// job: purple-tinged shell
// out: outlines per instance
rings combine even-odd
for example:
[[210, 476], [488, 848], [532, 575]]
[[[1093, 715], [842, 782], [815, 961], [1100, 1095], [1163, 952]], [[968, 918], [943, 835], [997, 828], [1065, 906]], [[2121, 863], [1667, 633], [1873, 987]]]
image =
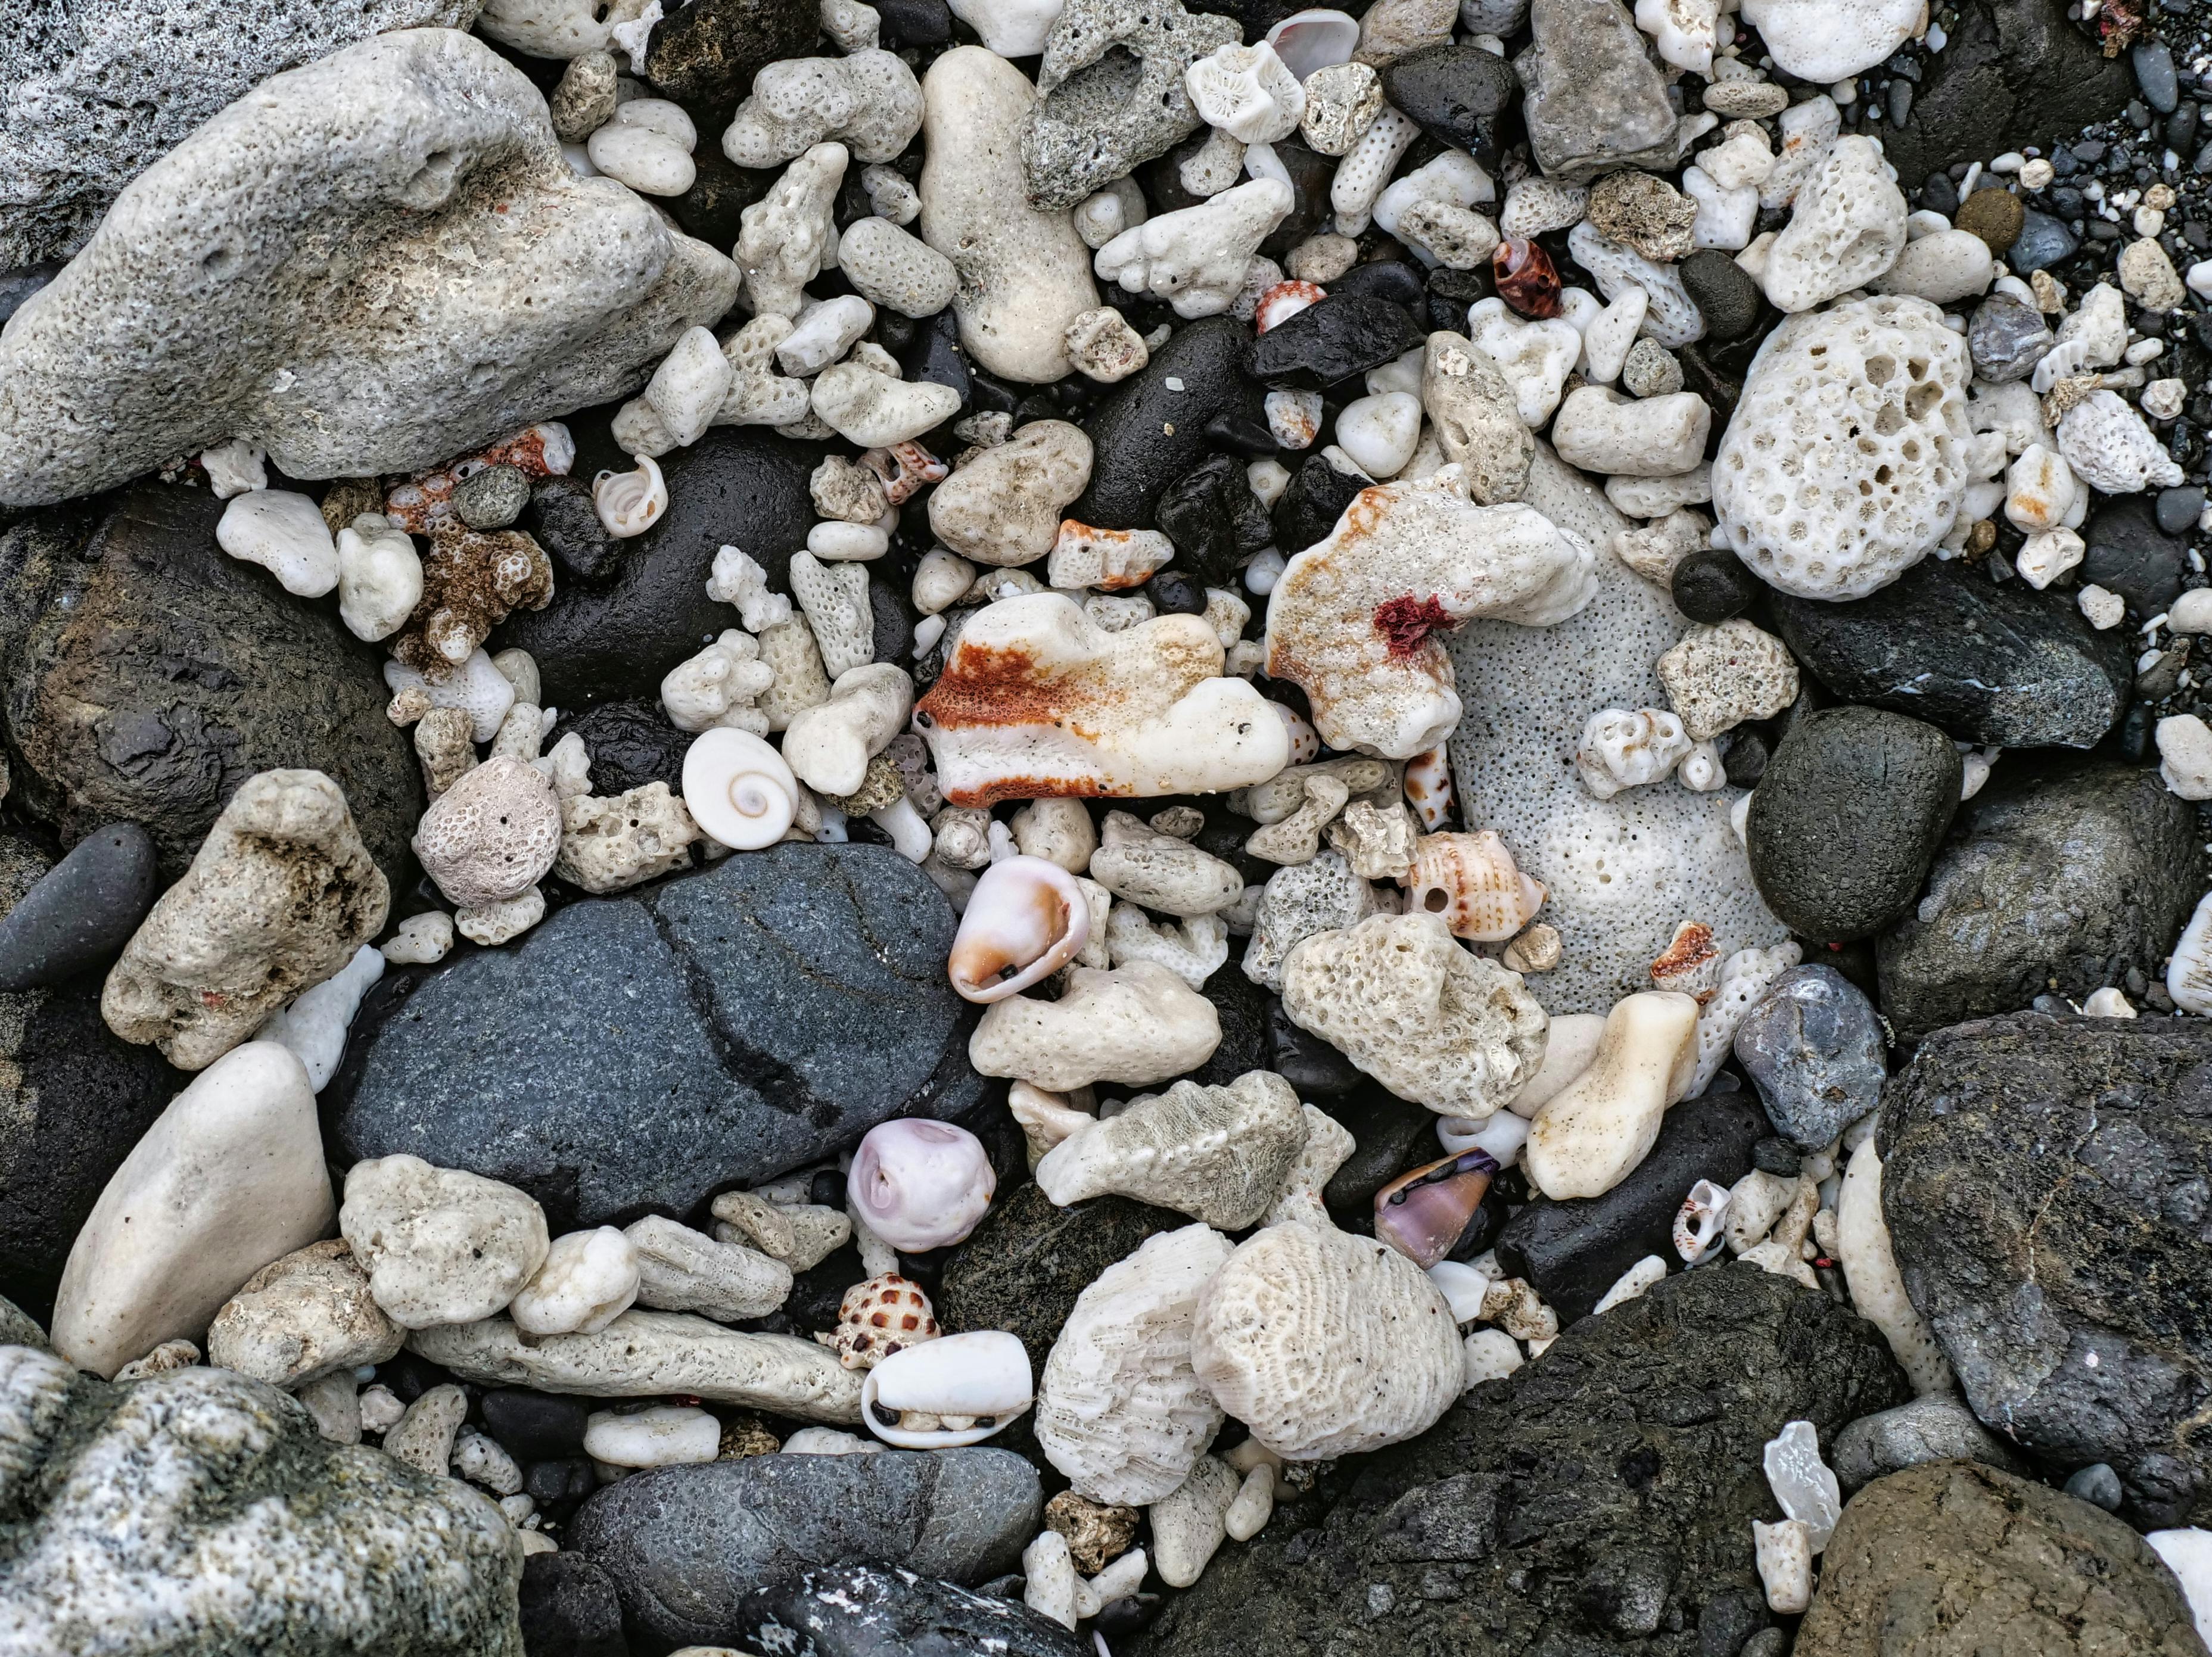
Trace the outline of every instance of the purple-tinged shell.
[[995, 1187], [995, 1176], [980, 1140], [963, 1128], [926, 1119], [902, 1118], [879, 1124], [864, 1138], [855, 1153], [848, 1178], [848, 1196], [854, 1211], [870, 1229], [898, 1251], [916, 1253], [963, 1241], [988, 1211]]
[[1500, 1166], [1486, 1150], [1471, 1149], [1403, 1174], [1377, 1192], [1374, 1200], [1374, 1235], [1425, 1271], [1445, 1257], [1464, 1233]]

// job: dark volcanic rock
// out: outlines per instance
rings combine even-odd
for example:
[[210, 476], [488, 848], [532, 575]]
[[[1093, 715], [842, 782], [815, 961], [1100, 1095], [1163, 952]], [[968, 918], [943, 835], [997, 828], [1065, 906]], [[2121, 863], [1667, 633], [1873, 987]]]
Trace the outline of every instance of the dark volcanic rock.
[[1132, 1253], [1150, 1236], [1190, 1223], [1186, 1216], [1109, 1195], [1058, 1208], [1030, 1181], [997, 1200], [974, 1233], [946, 1256], [934, 1305], [941, 1327], [948, 1333], [993, 1329], [1012, 1332], [1022, 1340], [1035, 1373], [1041, 1375], [1044, 1362], [1077, 1298], [1107, 1267]]
[[1310, 454], [1296, 470], [1274, 506], [1273, 517], [1278, 545], [1292, 555], [1325, 538], [1365, 484], [1358, 476], [1339, 471], [1319, 454]]
[[1042, 1496], [1037, 1473], [1025, 1460], [1004, 1450], [981, 1447], [924, 1453], [889, 1450], [876, 1454], [765, 1456], [647, 1470], [599, 1491], [578, 1512], [566, 1542], [612, 1576], [631, 1625], [671, 1644], [727, 1644], [744, 1637], [739, 1605], [754, 1589], [813, 1568], [866, 1560], [962, 1582], [978, 1582], [1012, 1569], [1040, 1526]]
[[772, 61], [808, 55], [818, 35], [818, 14], [787, 0], [672, 0], [649, 34], [643, 74], [660, 94], [677, 101], [726, 110], [750, 92], [753, 77]]
[[764, 568], [773, 589], [787, 592], [787, 564], [816, 519], [807, 482], [823, 451], [751, 428], [715, 428], [692, 446], [673, 452], [660, 461], [672, 501], [664, 518], [642, 535], [620, 543], [611, 577], [601, 584], [562, 583], [545, 610], [517, 612], [496, 632], [488, 649], [520, 646], [531, 652], [540, 670], [545, 704], [574, 712], [595, 701], [627, 698], [653, 701], [666, 672], [738, 621], [733, 607], [708, 598], [705, 587], [714, 556], [722, 544], [738, 544]]
[[2093, 583], [2120, 595], [2138, 616], [2145, 618], [2165, 612], [2179, 596], [2188, 546], [2188, 535], [2167, 533], [2158, 523], [2154, 499], [2139, 494], [2106, 500], [2088, 517], [2081, 530], [2086, 549], [2078, 574], [2082, 583]]
[[811, 1657], [933, 1657], [987, 1652], [995, 1657], [1091, 1657], [1092, 1644], [1018, 1600], [986, 1597], [954, 1584], [869, 1564], [854, 1564], [809, 1572], [750, 1594], [740, 1610], [740, 1638], [758, 1651], [802, 1650]]
[[1588, 1316], [1608, 1288], [1637, 1260], [1654, 1253], [1675, 1266], [1671, 1230], [1685, 1196], [1699, 1178], [1726, 1187], [1751, 1170], [1753, 1147], [1771, 1130], [1766, 1117], [1748, 1093], [1713, 1091], [1668, 1110], [1650, 1152], [1619, 1185], [1596, 1198], [1559, 1200], [1540, 1198], [1521, 1209], [1507, 1224], [1497, 1244], [1500, 1264], [1535, 1287], [1565, 1326]]
[[1543, 1356], [1508, 1378], [1475, 1387], [1421, 1438], [1342, 1466], [1245, 1546], [1225, 1548], [1150, 1630], [1115, 1650], [1133, 1657], [1307, 1657], [1350, 1648], [1366, 1657], [1528, 1657], [1528, 1653], [1732, 1654], [1770, 1621], [1753, 1563], [1750, 1521], [1779, 1518], [1759, 1465], [1763, 1444], [1790, 1420], [1810, 1420], [1825, 1441], [1856, 1417], [1904, 1400], [1907, 1387], [1877, 1331], [1820, 1294], [1737, 1263], [1674, 1277], [1644, 1296], [1569, 1329]]
[[717, 1189], [766, 1178], [851, 1144], [873, 1124], [896, 1114], [957, 1116], [983, 1096], [965, 1053], [972, 1017], [943, 976], [955, 923], [942, 895], [910, 864], [887, 847], [785, 843], [629, 894], [569, 903], [513, 946], [386, 977], [355, 1026], [343, 1067], [323, 1096], [334, 1153], [347, 1161], [404, 1151], [516, 1184], [545, 1205], [557, 1226], [595, 1225], [654, 1208], [682, 1215]]
[[1155, 521], [1175, 545], [1176, 568], [1216, 586], [1231, 581], [1237, 562], [1266, 547], [1273, 537], [1269, 515], [1249, 486], [1245, 465], [1232, 456], [1214, 455], [1167, 486], [1154, 506]]
[[2092, 628], [2075, 606], [2016, 583], [1999, 586], [1977, 570], [1930, 558], [1867, 598], [1838, 604], [1774, 595], [1776, 628], [1800, 664], [1843, 701], [1885, 707], [1932, 722], [1954, 738], [2003, 747], [2092, 746], [2116, 725], [2127, 706], [2134, 671], [2126, 638]]
[[1757, 282], [1728, 254], [1717, 249], [1700, 249], [1680, 263], [1679, 270], [1685, 287], [1705, 321], [1709, 336], [1722, 342], [1736, 339], [1749, 332], [1757, 319], [1763, 294]]
[[2178, 1585], [2148, 1543], [2122, 1521], [2059, 1492], [1971, 1461], [1919, 1466], [1875, 1482], [1850, 1502], [1824, 1555], [1818, 1592], [1797, 1635], [1795, 1657], [2078, 1657], [2125, 1651], [2132, 1657], [2197, 1657], [2204, 1650]]
[[1806, 1152], [1826, 1146], [1846, 1127], [1878, 1107], [1887, 1071], [1883, 1035], [1875, 1011], [1865, 994], [1833, 967], [1810, 963], [1784, 971], [1744, 1016], [1734, 1036], [1734, 1054], [1756, 1087], [1776, 1131]]
[[1346, 1096], [1328, 1101], [1320, 1107], [1354, 1136], [1355, 1149], [1327, 1182], [1323, 1195], [1328, 1206], [1369, 1216], [1375, 1193], [1404, 1170], [1437, 1160], [1443, 1154], [1435, 1132], [1437, 1118], [1426, 1109], [1363, 1078], [1360, 1085]]
[[1091, 483], [1066, 515], [1082, 522], [1112, 528], [1150, 527], [1158, 498], [1170, 483], [1195, 469], [1212, 450], [1206, 427], [1225, 413], [1261, 418], [1262, 392], [1242, 380], [1234, 369], [1249, 337], [1245, 325], [1222, 315], [1182, 325], [1142, 370], [1107, 395], [1082, 424], [1095, 446]]
[[83, 840], [8, 910], [0, 925], [0, 991], [17, 991], [53, 983], [112, 962], [160, 895], [158, 855], [151, 837], [137, 823], [122, 823], [99, 829]]
[[567, 1551], [532, 1555], [524, 1560], [520, 1607], [525, 1657], [629, 1657], [620, 1604], [611, 1579], [583, 1555]]
[[1954, 744], [1942, 731], [1917, 719], [1867, 707], [1814, 711], [1796, 720], [1766, 763], [1747, 820], [1747, 847], [1754, 879], [1767, 907], [1796, 932], [1819, 942], [1844, 941], [1870, 935], [1910, 907], [1959, 808], [1963, 765]]
[[1382, 83], [1386, 101], [1441, 144], [1473, 152], [1486, 165], [1495, 165], [1504, 128], [1517, 122], [1520, 84], [1506, 59], [1475, 46], [1442, 45], [1423, 48], [1398, 57], [1382, 69]]
[[2045, 146], [2118, 114], [2134, 90], [2125, 60], [2107, 59], [2065, 18], [2061, 0], [1967, 0], [1943, 52], [1922, 59], [1927, 69], [1912, 101], [1911, 119], [1901, 130], [1885, 124], [1881, 134], [1888, 161], [1907, 180], [2028, 143]]
[[2205, 1406], [2212, 1399], [2212, 1028], [2193, 1020], [2081, 1020], [2027, 1013], [1957, 1026], [1932, 1035], [1887, 1093], [1880, 1134], [1883, 1211], [1909, 1295], [1936, 1332], [1977, 1415], [2062, 1471], [2106, 1461], [2121, 1475], [2130, 1517], [2155, 1528], [2185, 1525], [2212, 1508], [2212, 1435]]
[[583, 740], [589, 753], [593, 793], [609, 798], [657, 780], [665, 783], [673, 793], [681, 796], [683, 761], [697, 734], [675, 729], [658, 701], [600, 701], [573, 716], [564, 713], [545, 745], [548, 750], [563, 736], [573, 731]]
[[[171, 1068], [153, 1048], [125, 1043], [108, 1030], [99, 1012], [101, 977], [92, 973], [55, 986], [0, 995], [0, 1293], [44, 1320], [76, 1235], [108, 1181], [148, 1126], [191, 1078]], [[0, 834], [0, 913], [9, 913], [49, 869], [48, 854], [15, 834]]]
[[1427, 335], [1402, 304], [1355, 293], [1333, 293], [1250, 341], [1243, 354], [1242, 372], [1271, 387], [1324, 389], [1398, 357], [1424, 343]]
[[2069, 762], [2039, 771], [2021, 756], [2001, 764], [1992, 782], [1964, 807], [1929, 875], [1928, 895], [1876, 942], [1881, 1007], [1900, 1033], [1913, 1035], [1965, 1019], [2023, 1008], [2048, 989], [2078, 1000], [2101, 986], [2125, 984], [2130, 972], [2155, 977], [2202, 887], [2195, 810], [2167, 792], [2156, 774], [2106, 762]]
[[366, 845], [395, 889], [408, 884], [409, 841], [427, 800], [409, 738], [386, 718], [381, 652], [344, 631], [331, 606], [314, 605], [284, 592], [264, 570], [224, 555], [214, 537], [224, 504], [202, 490], [144, 485], [127, 490], [103, 517], [70, 506], [36, 514], [0, 537], [0, 661], [4, 661], [4, 716], [9, 745], [19, 757], [14, 798], [56, 827], [66, 846], [111, 822], [139, 822], [155, 836], [166, 881], [179, 876], [223, 804], [247, 777], [273, 768], [323, 770], [343, 789]]
[[2025, 1460], [1985, 1428], [1966, 1406], [1950, 1396], [1931, 1395], [1856, 1420], [1836, 1437], [1829, 1456], [1844, 1494], [1850, 1495], [1878, 1478], [1929, 1462], [1971, 1460], [2023, 1477], [2032, 1471]]

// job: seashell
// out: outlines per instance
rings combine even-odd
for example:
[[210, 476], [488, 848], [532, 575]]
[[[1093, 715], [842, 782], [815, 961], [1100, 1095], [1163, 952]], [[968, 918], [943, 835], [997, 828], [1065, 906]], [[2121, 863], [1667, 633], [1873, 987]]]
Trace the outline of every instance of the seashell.
[[1442, 916], [1454, 936], [1472, 941], [1501, 943], [1514, 937], [1533, 919], [1546, 900], [1546, 888], [1517, 869], [1510, 852], [1494, 830], [1478, 833], [1431, 834], [1415, 842], [1412, 869], [1400, 882], [1408, 889], [1407, 912]]
[[959, 1241], [970, 1233], [989, 1207], [996, 1179], [980, 1140], [962, 1127], [925, 1119], [908, 1118], [883, 1122], [866, 1133], [854, 1154], [848, 1178], [848, 1199], [856, 1218], [895, 1248], [913, 1253]]
[[1702, 1005], [1715, 995], [1720, 987], [1723, 958], [1713, 943], [1711, 927], [1701, 922], [1686, 921], [1679, 925], [1666, 950], [1652, 962], [1650, 971], [1654, 988], [1691, 995]]
[[1228, 1240], [1202, 1223], [1150, 1237], [1135, 1253], [1104, 1270], [1079, 1296], [1047, 1358], [1038, 1391], [1035, 1430], [1041, 1448], [1079, 1495], [1104, 1503], [1140, 1506], [1161, 1500], [1182, 1483], [1222, 1422], [1222, 1413], [1191, 1366], [1191, 1321], [1200, 1292], [1233, 1252]]
[[992, 864], [980, 878], [963, 917], [946, 966], [955, 991], [968, 1000], [986, 1004], [1004, 999], [1038, 982], [1069, 962], [1088, 942], [1091, 928], [1090, 905], [1072, 874], [1042, 858], [1017, 855]]
[[1030, 1408], [1034, 1397], [1030, 1362], [1019, 1338], [1000, 1331], [980, 1331], [947, 1336], [898, 1351], [868, 1371], [860, 1395], [865, 1423], [878, 1437], [902, 1449], [955, 1448], [982, 1442]]
[[1374, 1199], [1374, 1235], [1425, 1271], [1447, 1256], [1464, 1233], [1501, 1165], [1486, 1150], [1470, 1149], [1398, 1176], [1377, 1192]]
[[568, 475], [576, 454], [573, 436], [562, 422], [541, 421], [485, 449], [475, 457], [471, 471], [498, 464], [512, 465], [532, 479]]
[[1338, 1230], [1294, 1223], [1267, 1227], [1243, 1243], [1201, 1290], [1192, 1320], [1192, 1364], [1217, 1403], [1247, 1426], [1261, 1446], [1290, 1460], [1310, 1461], [1367, 1451], [1416, 1436], [1438, 1419], [1463, 1388], [1465, 1358], [1455, 1321], [1444, 1296], [1422, 1272], [1385, 1244]]
[[1304, 764], [1315, 761], [1322, 750], [1320, 740], [1311, 724], [1301, 714], [1282, 703], [1271, 701], [1268, 705], [1280, 719], [1289, 740], [1291, 765]]
[[1447, 1259], [1437, 1263], [1426, 1270], [1430, 1279], [1443, 1295], [1456, 1321], [1462, 1326], [1480, 1320], [1490, 1287], [1489, 1277], [1472, 1265]]
[[1492, 254], [1492, 271], [1498, 294], [1516, 313], [1539, 321], [1559, 316], [1562, 307], [1560, 279], [1553, 262], [1540, 244], [1531, 240], [1512, 237], [1500, 242]]
[[1512, 1109], [1500, 1111], [1486, 1119], [1445, 1117], [1438, 1119], [1437, 1134], [1443, 1150], [1453, 1155], [1476, 1150], [1488, 1153], [1503, 1168], [1515, 1165], [1529, 1134], [1529, 1120]]
[[704, 731], [686, 751], [683, 773], [684, 803], [698, 825], [716, 841], [737, 850], [757, 850], [782, 839], [796, 815], [799, 793], [798, 781], [780, 754], [760, 737], [734, 728], [722, 727]]
[[1679, 1256], [1687, 1266], [1696, 1266], [1716, 1254], [1726, 1243], [1725, 1227], [1731, 1192], [1702, 1178], [1691, 1188], [1680, 1210], [1672, 1230], [1673, 1242]]
[[951, 471], [949, 464], [936, 458], [917, 441], [908, 440], [882, 447], [866, 450], [860, 459], [881, 481], [889, 505], [899, 506], [922, 489], [944, 479]]
[[1303, 82], [1317, 70], [1350, 61], [1358, 45], [1360, 25], [1345, 11], [1328, 9], [1308, 9], [1285, 18], [1269, 28], [1264, 39], [1291, 73]]
[[638, 469], [631, 472], [601, 471], [594, 479], [592, 496], [595, 511], [610, 536], [625, 539], [641, 534], [661, 517], [669, 505], [669, 494], [658, 464], [651, 456], [634, 455]]
[[838, 1353], [841, 1363], [848, 1369], [869, 1369], [901, 1350], [939, 1338], [941, 1333], [927, 1296], [910, 1279], [894, 1272], [870, 1278], [847, 1290], [842, 1296], [836, 1331], [814, 1337], [818, 1342]]
[[1036, 1181], [1049, 1200], [1060, 1206], [1109, 1193], [1176, 1210], [1228, 1231], [1250, 1227], [1267, 1213], [1304, 1148], [1309, 1131], [1297, 1093], [1279, 1074], [1255, 1069], [1223, 1087], [1179, 1081], [1164, 1095], [1139, 1097], [1113, 1117], [1055, 1144], [1037, 1163]]
[[1425, 830], [1436, 834], [1450, 819], [1454, 807], [1454, 786], [1445, 748], [1440, 745], [1407, 760], [1403, 773], [1404, 796]]
[[1292, 279], [1276, 283], [1261, 294], [1255, 313], [1255, 331], [1262, 334], [1327, 297], [1326, 290], [1314, 282]]

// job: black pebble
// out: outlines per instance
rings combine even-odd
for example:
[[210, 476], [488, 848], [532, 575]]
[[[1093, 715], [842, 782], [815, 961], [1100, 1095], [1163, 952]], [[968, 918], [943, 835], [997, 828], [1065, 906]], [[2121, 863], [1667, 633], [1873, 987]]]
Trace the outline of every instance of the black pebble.
[[542, 1509], [562, 1508], [585, 1500], [599, 1487], [596, 1473], [590, 1459], [580, 1455], [544, 1460], [530, 1464], [524, 1472], [524, 1490]]
[[620, 551], [620, 543], [608, 533], [593, 505], [590, 485], [585, 479], [573, 476], [544, 478], [534, 484], [521, 521], [563, 574], [589, 581], [611, 568]]
[[1273, 518], [1276, 545], [1287, 550], [1304, 550], [1328, 535], [1340, 515], [1365, 485], [1358, 476], [1339, 472], [1318, 454], [1309, 454], [1274, 505]]
[[879, 15], [879, 43], [883, 48], [895, 51], [902, 46], [924, 46], [946, 45], [952, 39], [952, 17], [946, 0], [883, 0], [875, 7]]
[[629, 1657], [619, 1599], [612, 1578], [580, 1551], [536, 1553], [525, 1558], [520, 1592], [520, 1618], [525, 1657]]
[[0, 990], [15, 992], [55, 983], [112, 961], [144, 918], [161, 891], [157, 853], [150, 836], [136, 822], [106, 826], [88, 835], [34, 884], [0, 922]]
[[1732, 552], [1708, 549], [1691, 553], [1676, 566], [1671, 582], [1671, 595], [1677, 608], [1690, 620], [1706, 624], [1717, 624], [1741, 614], [1760, 598], [1763, 584]]
[[1709, 333], [1718, 340], [1732, 340], [1747, 334], [1757, 321], [1762, 294], [1748, 274], [1725, 253], [1712, 248], [1696, 251], [1680, 264], [1679, 270], [1685, 287], [1705, 321]]
[[1155, 574], [1144, 588], [1159, 614], [1166, 615], [1200, 615], [1206, 608], [1206, 598], [1204, 590], [1190, 575], [1170, 568]]
[[1410, 307], [1420, 305], [1428, 288], [1425, 276], [1410, 265], [1396, 260], [1376, 260], [1356, 265], [1328, 288], [1330, 296], [1347, 295], [1386, 300], [1395, 305]]
[[2087, 545], [2080, 568], [2080, 579], [2118, 594], [2139, 616], [2148, 617], [2166, 610], [2179, 595], [2187, 547], [2183, 537], [2168, 533], [2159, 525], [2155, 504], [2140, 495], [2109, 498], [2091, 513], [2081, 532]]
[[1802, 1153], [1787, 1139], [1778, 1137], [1768, 1137], [1759, 1140], [1752, 1148], [1752, 1160], [1754, 1168], [1784, 1178], [1795, 1178], [1800, 1171]]
[[1763, 775], [1772, 750], [1772, 741], [1762, 731], [1745, 725], [1729, 732], [1723, 750], [1724, 773], [1729, 786], [1755, 787]]
[[1417, 50], [1395, 58], [1382, 70], [1382, 85], [1386, 100], [1443, 146], [1474, 152], [1478, 160], [1494, 166], [1506, 129], [1513, 124], [1520, 109], [1520, 82], [1509, 61], [1475, 46], [1441, 45]]
[[657, 701], [632, 700], [600, 702], [573, 716], [563, 714], [547, 748], [571, 731], [580, 737], [590, 756], [593, 792], [601, 797], [613, 797], [659, 780], [673, 793], [681, 795], [683, 761], [695, 734], [674, 729]]
[[1216, 454], [1181, 476], [1160, 492], [1154, 510], [1155, 522], [1176, 546], [1177, 569], [1206, 585], [1226, 585], [1237, 562], [1264, 548], [1273, 537], [1273, 527], [1266, 511], [1250, 489], [1244, 464], [1233, 456]]
[[551, 1461], [580, 1454], [592, 1405], [582, 1399], [520, 1388], [499, 1388], [486, 1392], [480, 1404], [485, 1430], [517, 1460], [525, 1463]]
[[[1425, 342], [1426, 334], [1402, 304], [1358, 291], [1358, 270], [1376, 270], [1372, 264], [1346, 274], [1328, 297], [1298, 313], [1250, 342], [1243, 350], [1242, 367], [1246, 376], [1278, 388], [1323, 389], [1394, 360]], [[1418, 285], [1413, 297], [1419, 298], [1425, 290]]]

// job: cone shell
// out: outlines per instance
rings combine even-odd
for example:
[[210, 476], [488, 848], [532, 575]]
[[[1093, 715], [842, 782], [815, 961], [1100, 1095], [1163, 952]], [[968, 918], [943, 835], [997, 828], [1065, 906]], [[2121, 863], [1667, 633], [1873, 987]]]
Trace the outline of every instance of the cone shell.
[[1500, 1165], [1486, 1152], [1475, 1147], [1405, 1173], [1382, 1187], [1374, 1198], [1375, 1235], [1425, 1271], [1447, 1256], [1466, 1230]]
[[1073, 959], [1090, 938], [1091, 906], [1071, 874], [1043, 859], [1020, 854], [988, 866], [970, 896], [948, 960], [948, 974], [954, 989], [966, 999], [981, 1004], [1002, 1000], [1041, 980]]
[[1443, 918], [1454, 936], [1471, 941], [1502, 943], [1514, 937], [1536, 915], [1547, 896], [1543, 886], [1518, 870], [1511, 853], [1494, 830], [1472, 834], [1455, 832], [1425, 835], [1415, 842], [1412, 869], [1401, 882], [1408, 888], [1407, 913], [1431, 913]]

